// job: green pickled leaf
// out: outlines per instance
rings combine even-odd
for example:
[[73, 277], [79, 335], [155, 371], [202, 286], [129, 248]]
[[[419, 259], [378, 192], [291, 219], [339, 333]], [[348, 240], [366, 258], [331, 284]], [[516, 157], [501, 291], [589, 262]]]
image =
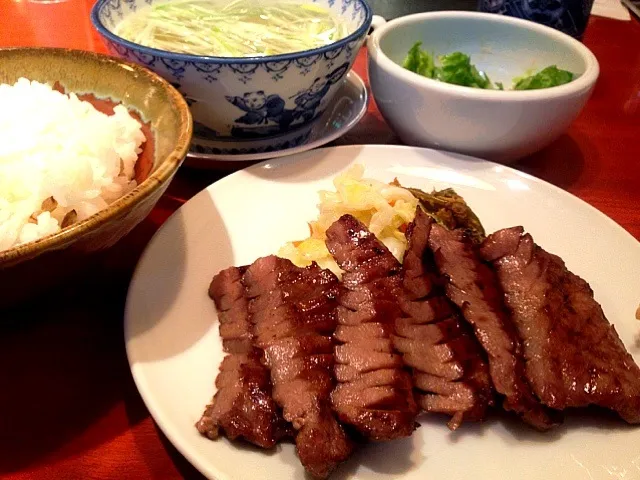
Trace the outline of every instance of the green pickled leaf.
[[525, 90], [542, 89], [557, 86], [571, 82], [573, 79], [573, 73], [568, 71], [559, 69], [554, 64], [533, 75], [518, 79], [514, 79], [514, 90]]
[[418, 199], [423, 210], [438, 223], [446, 228], [451, 230], [458, 229], [463, 229], [471, 240], [476, 244], [481, 244], [486, 237], [486, 232], [478, 217], [467, 204], [464, 199], [451, 188], [427, 193], [419, 189], [408, 187], [403, 187], [396, 179], [391, 184], [406, 188]]

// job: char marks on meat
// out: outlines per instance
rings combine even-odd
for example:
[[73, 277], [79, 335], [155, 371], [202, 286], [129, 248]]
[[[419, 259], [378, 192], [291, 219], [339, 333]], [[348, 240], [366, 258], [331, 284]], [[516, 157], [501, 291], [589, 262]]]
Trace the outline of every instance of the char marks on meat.
[[328, 249], [344, 272], [342, 281], [345, 288], [339, 293], [338, 326], [335, 337], [339, 344], [335, 348], [337, 386], [332, 395], [333, 407], [342, 421], [352, 426], [366, 438], [378, 441], [410, 436], [415, 428], [416, 405], [413, 396], [411, 379], [403, 364], [401, 356], [395, 352], [392, 341], [394, 322], [400, 315], [399, 296], [402, 286], [401, 266], [389, 251], [365, 226], [352, 216], [344, 215], [326, 231]]
[[352, 444], [331, 410], [330, 395], [335, 385], [332, 335], [336, 326], [336, 311], [339, 283], [334, 274], [315, 265], [305, 268], [297, 267], [287, 260], [272, 256], [259, 259], [248, 268], [243, 278], [249, 298], [249, 315], [254, 328], [255, 344], [264, 351], [264, 363], [269, 368], [273, 389], [273, 398], [282, 409], [284, 418], [291, 423], [297, 432], [295, 438], [298, 456], [309, 473], [318, 478], [326, 478], [339, 463], [347, 459], [352, 450]]
[[480, 343], [487, 353], [490, 373], [496, 391], [505, 396], [503, 406], [506, 410], [513, 411], [529, 424], [540, 430], [547, 430], [558, 423], [553, 413], [539, 403], [526, 379], [524, 357], [520, 338], [504, 306], [501, 292], [496, 275], [482, 260], [477, 250], [465, 236], [463, 232], [458, 230], [450, 231], [439, 225], [434, 223], [429, 236], [429, 245], [440, 273], [447, 277], [446, 293], [450, 300], [460, 308], [465, 319], [471, 324]]
[[578, 407], [594, 404], [614, 410], [628, 423], [640, 423], [640, 370], [624, 346], [612, 325], [608, 322], [600, 305], [595, 301], [592, 290], [586, 281], [568, 271], [562, 259], [537, 246], [530, 234], [523, 234], [522, 226], [497, 231], [486, 239], [481, 250], [482, 256], [493, 264], [504, 292], [505, 302], [523, 340], [527, 379], [542, 402], [552, 408]]
[[443, 413], [453, 416], [448, 425], [453, 431], [464, 421], [476, 421], [484, 419], [488, 405], [493, 404], [493, 390], [484, 353], [469, 327], [460, 317], [456, 307], [449, 302], [444, 293], [444, 280], [438, 273], [427, 241], [434, 221], [418, 206], [415, 218], [406, 231], [408, 244], [403, 263], [404, 274], [403, 281], [404, 290], [400, 303], [404, 315], [396, 320], [394, 342], [396, 349], [402, 353], [405, 364], [412, 367], [414, 385], [418, 391], [415, 399], [425, 411]]
[[276, 404], [270, 395], [272, 390], [268, 371], [260, 362], [262, 353], [252, 346], [251, 326], [248, 316], [248, 301], [241, 279], [246, 268], [232, 267], [222, 271], [214, 277], [210, 285], [209, 294], [214, 301], [218, 312], [220, 334], [222, 338], [225, 351], [229, 353], [224, 359], [215, 382], [217, 391], [196, 427], [201, 434], [211, 439], [219, 438], [221, 431], [231, 440], [240, 438], [264, 448], [271, 448], [282, 438], [288, 435], [290, 428], [283, 419]]

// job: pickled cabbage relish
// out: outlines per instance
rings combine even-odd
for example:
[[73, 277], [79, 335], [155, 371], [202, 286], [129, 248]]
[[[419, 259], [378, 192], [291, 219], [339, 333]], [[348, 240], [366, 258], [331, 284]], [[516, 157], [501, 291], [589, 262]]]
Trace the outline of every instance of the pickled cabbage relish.
[[407, 246], [407, 242], [404, 233], [406, 227], [414, 218], [418, 201], [407, 189], [364, 177], [364, 166], [355, 165], [334, 179], [335, 191], [320, 191], [319, 215], [318, 219], [309, 223], [310, 235], [306, 240], [287, 243], [278, 251], [278, 256], [289, 259], [296, 265], [302, 267], [310, 265], [313, 260], [320, 266], [329, 269], [340, 276], [342, 272], [325, 246], [326, 230], [344, 214], [350, 214], [365, 224], [380, 241], [385, 244], [398, 260], [402, 262]]
[[254, 0], [170, 0], [145, 7], [129, 15], [115, 27], [114, 33], [122, 38], [141, 45], [176, 53], [210, 56], [233, 57], [251, 57], [284, 54], [322, 47], [348, 36], [347, 24], [344, 20], [323, 7], [307, 3], [303, 4], [284, 1]]
[[21, 78], [14, 85], [0, 84], [0, 201], [0, 251], [58, 232], [63, 226], [83, 219], [99, 211], [135, 187], [134, 167], [145, 138], [140, 125], [123, 106], [116, 106], [113, 115], [106, 115], [96, 110], [91, 103], [79, 100], [75, 94], [66, 95], [54, 90], [48, 85]]

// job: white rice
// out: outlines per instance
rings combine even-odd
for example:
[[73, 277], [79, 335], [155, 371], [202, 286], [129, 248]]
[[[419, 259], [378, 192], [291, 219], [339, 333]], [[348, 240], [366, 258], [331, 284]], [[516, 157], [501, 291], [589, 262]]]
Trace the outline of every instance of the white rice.
[[114, 115], [106, 115], [95, 109], [91, 103], [79, 100], [75, 94], [64, 95], [47, 85], [21, 78], [14, 85], [0, 84], [0, 194], [0, 251], [58, 232], [64, 219], [80, 221], [96, 213], [135, 187], [134, 167], [145, 138], [139, 122], [132, 117], [124, 106], [115, 106]]

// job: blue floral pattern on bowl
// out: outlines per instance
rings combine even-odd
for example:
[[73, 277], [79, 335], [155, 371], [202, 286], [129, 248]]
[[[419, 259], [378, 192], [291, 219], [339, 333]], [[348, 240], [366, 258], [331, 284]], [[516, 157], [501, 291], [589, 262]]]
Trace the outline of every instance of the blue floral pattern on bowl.
[[[246, 92], [241, 96], [227, 96], [226, 100], [245, 113], [235, 120], [235, 124], [250, 125], [264, 125], [264, 128], [251, 128], [250, 133], [254, 136], [268, 136], [282, 131], [286, 131], [290, 125], [294, 124], [302, 117], [302, 123], [307, 123], [323, 112], [318, 111], [320, 104], [333, 85], [343, 79], [349, 68], [349, 64], [345, 63], [339, 67], [323, 77], [316, 78], [310, 87], [299, 92], [292, 96], [296, 107], [290, 109], [286, 108], [286, 100], [276, 94], [267, 95], [263, 90], [252, 92]], [[244, 127], [233, 127], [232, 136], [243, 136]]]
[[[159, 0], [98, 0], [91, 12], [92, 22], [104, 39], [109, 50], [112, 54], [142, 65], [158, 73], [179, 89], [188, 101], [197, 127], [218, 140], [227, 138], [231, 140], [265, 138], [286, 134], [312, 122], [321, 115], [352, 65], [370, 27], [373, 13], [365, 0], [312, 0], [317, 4], [329, 9], [344, 19], [352, 33], [344, 39], [319, 49], [261, 58], [230, 58], [197, 56], [172, 53], [138, 45], [116, 36], [113, 32], [117, 24], [129, 15]], [[293, 141], [303, 142], [302, 135], [297, 135]]]

